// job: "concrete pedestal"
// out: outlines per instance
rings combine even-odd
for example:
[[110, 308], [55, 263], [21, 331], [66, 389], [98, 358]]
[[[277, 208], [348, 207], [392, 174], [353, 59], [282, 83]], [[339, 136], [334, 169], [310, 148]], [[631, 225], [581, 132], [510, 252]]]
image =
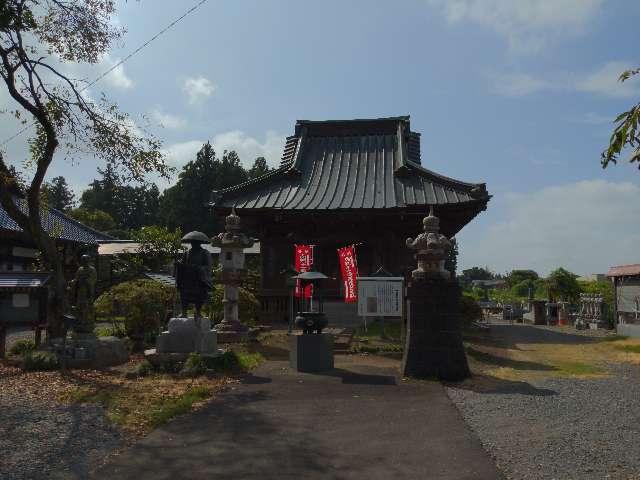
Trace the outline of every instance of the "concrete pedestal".
[[210, 328], [210, 322], [208, 318], [203, 318], [199, 319], [199, 325], [192, 316], [188, 318], [174, 318], [170, 319], [167, 331], [163, 332], [157, 337], [156, 348], [157, 353], [187, 353], [196, 352], [206, 354], [213, 354], [217, 352], [217, 331]]
[[248, 339], [249, 328], [238, 321], [234, 322], [227, 322], [223, 321], [215, 326], [217, 333], [219, 343], [239, 343], [246, 342]]
[[433, 279], [426, 279], [412, 282], [407, 289], [408, 307], [406, 340], [402, 363], [402, 376], [421, 378], [436, 378], [444, 380], [461, 380], [470, 376], [469, 369], [461, 335], [459, 309], [461, 292], [457, 280]]
[[289, 356], [290, 366], [300, 372], [320, 372], [330, 370], [334, 368], [333, 349], [333, 337], [329, 334], [303, 334], [299, 335], [291, 335], [289, 339], [290, 347], [290, 352]]

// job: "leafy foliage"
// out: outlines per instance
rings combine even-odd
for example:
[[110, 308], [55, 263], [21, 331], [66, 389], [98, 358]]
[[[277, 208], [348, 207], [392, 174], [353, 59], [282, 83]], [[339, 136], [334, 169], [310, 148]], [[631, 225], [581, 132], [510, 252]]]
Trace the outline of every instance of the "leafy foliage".
[[59, 361], [57, 356], [54, 352], [36, 350], [34, 351], [27, 352], [23, 357], [21, 366], [24, 371], [43, 371], [54, 370], [59, 367]]
[[22, 339], [17, 341], [12, 344], [8, 351], [9, 354], [15, 356], [22, 356], [31, 352], [35, 350], [35, 344], [32, 340], [28, 339]]
[[482, 319], [482, 310], [475, 299], [473, 297], [463, 294], [460, 300], [460, 313], [461, 323], [463, 328], [470, 325], [474, 322]]
[[580, 291], [580, 286], [577, 280], [577, 276], [563, 268], [558, 268], [551, 273], [547, 279], [547, 286], [550, 298], [555, 300], [574, 301], [578, 298]]
[[137, 257], [141, 258], [144, 263], [144, 266], [152, 270], [156, 270], [176, 259], [182, 249], [181, 239], [183, 235], [179, 228], [171, 231], [165, 227], [159, 226], [146, 226], [137, 231], [132, 232], [132, 239], [140, 244]]
[[[637, 103], [627, 111], [620, 114], [614, 121], [616, 125], [610, 138], [609, 145], [606, 150], [601, 153], [601, 162], [604, 169], [612, 162], [616, 164], [620, 154], [624, 148], [630, 147], [632, 150], [629, 162], [639, 162], [640, 169], [640, 103]], [[619, 76], [619, 81], [623, 82], [627, 81], [632, 77], [640, 73], [640, 68], [625, 71]]]
[[251, 168], [247, 171], [247, 175], [249, 179], [257, 178], [270, 172], [274, 170], [273, 168], [269, 167], [264, 157], [257, 157], [254, 162]]
[[451, 238], [452, 247], [447, 253], [447, 257], [445, 260], [445, 269], [451, 273], [453, 278], [456, 276], [457, 268], [457, 260], [459, 252], [458, 244], [455, 238]]
[[175, 293], [170, 287], [151, 280], [135, 280], [118, 284], [102, 294], [94, 303], [96, 315], [103, 318], [124, 317], [124, 329], [127, 336], [140, 343], [147, 334], [157, 332], [172, 305]]
[[108, 233], [110, 234], [117, 230], [117, 226], [115, 221], [111, 215], [101, 210], [91, 210], [81, 207], [72, 210], [68, 213], [70, 217], [75, 219], [83, 224], [101, 232]]
[[[115, 0], [51, 0], [3, 0], [0, 4], [0, 76], [10, 97], [20, 106], [10, 113], [28, 126], [33, 123], [35, 131], [28, 141], [30, 155], [29, 165], [33, 174], [30, 182], [19, 182], [9, 164], [0, 154], [0, 203], [8, 214], [34, 242], [52, 275], [51, 319], [48, 330], [53, 337], [62, 333], [62, 315], [65, 310], [65, 282], [63, 261], [54, 241], [41, 224], [41, 187], [56, 153], [64, 158], [77, 160], [80, 153], [90, 153], [102, 159], [115, 169], [119, 169], [128, 180], [142, 181], [147, 173], [156, 172], [166, 178], [172, 170], [163, 160], [160, 140], [147, 134], [103, 95], [98, 102], [88, 95], [87, 88], [92, 85], [63, 73], [70, 62], [96, 64], [122, 36], [124, 30], [111, 20], [115, 10]], [[16, 207], [13, 197], [16, 193], [26, 199], [28, 207], [27, 214]]]
[[45, 203], [50, 207], [62, 211], [67, 211], [73, 207], [75, 203], [75, 196], [72, 190], [68, 185], [65, 178], [62, 176], [57, 176], [49, 182], [43, 183], [41, 191]]
[[495, 273], [488, 269], [488, 267], [477, 267], [477, 266], [462, 271], [462, 275], [460, 276], [460, 280], [462, 284], [466, 285], [470, 284], [474, 280], [491, 280], [499, 278]]
[[198, 230], [206, 233], [220, 230], [221, 225], [210, 213], [209, 207], [205, 203], [210, 197], [213, 191], [241, 183], [247, 179], [247, 173], [242, 166], [239, 158], [235, 151], [224, 151], [222, 158], [218, 158], [213, 147], [208, 141], [196, 154], [196, 159], [189, 162], [181, 169], [177, 184], [165, 190], [160, 200], [162, 223], [170, 228], [180, 227], [183, 232]]
[[104, 169], [97, 169], [102, 179], [95, 179], [81, 195], [80, 207], [92, 211], [104, 211], [114, 219], [116, 219], [117, 228], [124, 230], [131, 230], [154, 224], [158, 222], [160, 192], [156, 184], [134, 186], [126, 184], [122, 178], [110, 164]]

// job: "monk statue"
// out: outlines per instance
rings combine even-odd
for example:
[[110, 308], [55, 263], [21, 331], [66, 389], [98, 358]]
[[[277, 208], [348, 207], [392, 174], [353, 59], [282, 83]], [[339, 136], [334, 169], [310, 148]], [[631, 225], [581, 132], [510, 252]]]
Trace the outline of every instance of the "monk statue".
[[95, 325], [95, 321], [94, 302], [97, 279], [97, 274], [96, 270], [90, 263], [90, 256], [85, 254], [80, 257], [80, 265], [73, 280], [70, 283], [69, 289], [73, 306], [73, 311], [76, 318], [76, 325], [74, 329], [77, 333], [93, 333]]
[[201, 307], [207, 300], [212, 289], [212, 265], [211, 254], [201, 246], [210, 243], [209, 238], [201, 232], [195, 231], [187, 234], [182, 238], [182, 242], [191, 244], [191, 248], [185, 252], [180, 260], [176, 261], [175, 266], [175, 276], [177, 289], [179, 293], [182, 312], [182, 316], [186, 316], [189, 305], [192, 304], [195, 306], [195, 318], [197, 322], [201, 317]]

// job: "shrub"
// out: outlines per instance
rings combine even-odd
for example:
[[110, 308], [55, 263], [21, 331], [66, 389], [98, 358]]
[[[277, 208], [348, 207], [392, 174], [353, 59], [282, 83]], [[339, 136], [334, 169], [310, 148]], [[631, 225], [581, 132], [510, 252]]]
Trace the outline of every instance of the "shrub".
[[149, 375], [154, 372], [154, 368], [152, 364], [147, 360], [145, 360], [138, 364], [130, 370], [125, 373], [125, 377], [128, 378], [144, 377]]
[[463, 328], [471, 325], [475, 321], [482, 319], [482, 310], [474, 298], [466, 295], [462, 295], [460, 301], [460, 312], [461, 324]]
[[35, 344], [32, 340], [28, 339], [23, 339], [17, 341], [13, 343], [9, 349], [9, 354], [15, 356], [22, 356], [31, 352], [35, 349]]
[[141, 349], [143, 340], [150, 334], [155, 334], [166, 317], [174, 296], [173, 289], [158, 282], [143, 279], [120, 283], [101, 295], [95, 302], [95, 309], [98, 316], [111, 318], [118, 317], [124, 317], [124, 333], [137, 343], [136, 347]]
[[183, 367], [181, 371], [182, 374], [193, 376], [203, 375], [208, 370], [207, 363], [204, 357], [200, 354], [195, 352], [190, 354], [185, 362]]
[[191, 353], [185, 362], [181, 372], [182, 374], [195, 376], [202, 375], [210, 371], [221, 373], [230, 373], [244, 371], [248, 371], [258, 366], [263, 359], [262, 355], [258, 353], [238, 352], [230, 350], [219, 356], [213, 357], [202, 356], [200, 353]]
[[[256, 297], [251, 292], [244, 288], [240, 287], [239, 292], [238, 313], [240, 322], [252, 326], [256, 324], [260, 305]], [[213, 324], [217, 323], [223, 319], [223, 301], [224, 286], [221, 284], [216, 284], [214, 290], [208, 303], [205, 307], [205, 311]]]
[[57, 356], [55, 353], [46, 351], [31, 351], [24, 355], [22, 361], [22, 368], [26, 371], [39, 371], [54, 370], [59, 367], [59, 361]]

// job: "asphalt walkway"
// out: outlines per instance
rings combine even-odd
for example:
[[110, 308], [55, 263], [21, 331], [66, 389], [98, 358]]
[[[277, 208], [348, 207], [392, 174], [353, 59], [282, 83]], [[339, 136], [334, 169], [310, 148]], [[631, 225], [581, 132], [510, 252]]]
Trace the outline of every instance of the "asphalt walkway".
[[93, 478], [130, 480], [199, 479], [421, 479], [484, 480], [501, 478], [492, 460], [466, 425], [438, 382], [402, 381], [396, 378], [397, 361], [357, 356], [336, 356], [336, 370], [325, 374], [301, 374], [290, 370], [286, 361], [267, 361], [242, 383], [219, 395], [201, 411], [181, 417], [158, 429], [103, 467]]

